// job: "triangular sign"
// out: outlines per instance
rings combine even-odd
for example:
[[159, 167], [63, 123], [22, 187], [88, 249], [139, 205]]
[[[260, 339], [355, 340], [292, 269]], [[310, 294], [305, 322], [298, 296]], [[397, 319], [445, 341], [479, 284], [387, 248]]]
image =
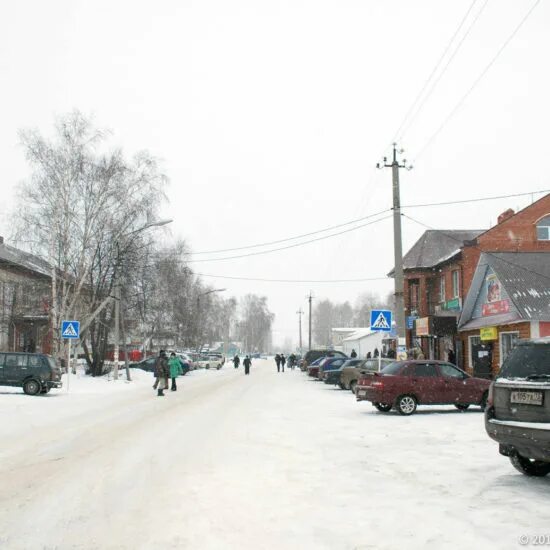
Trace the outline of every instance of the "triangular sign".
[[385, 316], [384, 315], [381, 311], [375, 323], [372, 326], [373, 329], [390, 329], [390, 327]]
[[62, 334], [63, 337], [77, 337], [78, 335], [72, 323], [69, 323], [66, 327]]

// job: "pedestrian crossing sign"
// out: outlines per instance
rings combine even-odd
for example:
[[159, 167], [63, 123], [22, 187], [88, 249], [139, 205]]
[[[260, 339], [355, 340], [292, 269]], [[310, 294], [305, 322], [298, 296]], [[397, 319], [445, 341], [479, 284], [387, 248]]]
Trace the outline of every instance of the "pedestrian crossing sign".
[[392, 324], [392, 312], [388, 310], [371, 310], [371, 318], [370, 329], [374, 331], [390, 332]]
[[69, 339], [78, 339], [80, 334], [80, 321], [68, 320], [70, 321], [62, 321], [61, 334], [62, 338]]

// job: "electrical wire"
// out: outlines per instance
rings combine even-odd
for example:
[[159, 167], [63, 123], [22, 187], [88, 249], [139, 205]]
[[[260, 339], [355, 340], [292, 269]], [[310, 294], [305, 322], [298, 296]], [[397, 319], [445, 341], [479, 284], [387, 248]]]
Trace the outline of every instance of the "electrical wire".
[[391, 211], [388, 207], [387, 209], [359, 218], [352, 220], [343, 223], [307, 233], [273, 241], [238, 247], [208, 251], [192, 252], [186, 253], [189, 255], [210, 254], [230, 252], [272, 245], [299, 239], [339, 228], [372, 218], [381, 214]]
[[363, 282], [383, 280], [387, 280], [387, 277], [364, 278], [350, 279], [336, 279], [308, 280], [286, 279], [276, 279], [256, 278], [229, 276], [224, 276], [201, 273], [196, 273], [196, 275], [204, 277], [213, 278], [248, 281], [261, 282], [286, 283], [342, 283]]
[[413, 116], [412, 116], [403, 130], [399, 139], [402, 141], [406, 133], [408, 132], [424, 106], [433, 93], [435, 89], [459, 51], [462, 45], [470, 33], [488, 4], [488, 0], [485, 0], [481, 8], [477, 13], [459, 42], [457, 46], [447, 61], [447, 62], [438, 76], [431, 86], [431, 87], [418, 106]]
[[[191, 256], [210, 253], [213, 254], [251, 249], [286, 242], [336, 229], [375, 217], [384, 213], [391, 211], [393, 209], [389, 208], [372, 214], [322, 229], [286, 238], [273, 241], [231, 248], [208, 251], [194, 252], [185, 252], [185, 256]], [[544, 189], [520, 193], [493, 196], [434, 203], [403, 205], [400, 208], [414, 208], [436, 206], [440, 206], [478, 202], [508, 198], [512, 198], [550, 192], [550, 189]], [[356, 227], [359, 228], [363, 227], [363, 225]], [[327, 237], [333, 236], [329, 234]]]
[[542, 193], [546, 193], [550, 192], [550, 188], [546, 190], [543, 190], [528, 192], [505, 195], [487, 197], [483, 197], [472, 199], [465, 199], [461, 200], [432, 203], [416, 204], [401, 206], [401, 208], [409, 208], [424, 207], [449, 205], [469, 203], [508, 198], [512, 198]]
[[441, 64], [445, 58], [453, 43], [462, 28], [470, 13], [477, 1], [478, 0], [473, 0], [463, 17], [455, 31], [449, 40], [443, 52], [434, 67], [432, 71], [412, 103], [394, 135], [392, 142], [396, 142], [398, 137], [421, 98], [424, 92], [427, 88], [434, 77]]
[[262, 251], [253, 252], [246, 254], [218, 258], [196, 259], [187, 260], [187, 263], [209, 262], [216, 261], [220, 261], [243, 258], [248, 257], [267, 254], [280, 251], [302, 246], [351, 232], [362, 228], [385, 220], [393, 217], [393, 213], [391, 215], [348, 229], [329, 235], [290, 245], [274, 249]]
[[536, 7], [537, 7], [541, 0], [536, 0], [534, 3], [502, 45], [471, 86], [449, 113], [442, 123], [421, 148], [415, 158], [415, 163], [424, 154], [427, 149], [434, 141], [478, 85], [508, 45], [513, 39], [527, 20]]

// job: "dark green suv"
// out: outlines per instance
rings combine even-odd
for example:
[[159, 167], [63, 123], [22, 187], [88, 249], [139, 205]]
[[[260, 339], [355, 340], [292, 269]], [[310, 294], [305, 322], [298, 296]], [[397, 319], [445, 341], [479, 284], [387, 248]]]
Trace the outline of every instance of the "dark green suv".
[[7, 353], [0, 353], [0, 386], [7, 386], [22, 387], [24, 392], [29, 395], [36, 395], [42, 393], [48, 393], [51, 388], [62, 388], [61, 375], [61, 371], [52, 357], [44, 354], [32, 353], [28, 353], [6, 352]]
[[499, 373], [490, 388], [485, 417], [485, 425], [488, 435], [499, 443], [499, 450], [502, 455], [509, 457], [514, 467], [527, 476], [544, 476], [550, 473], [550, 337], [520, 341], [505, 360]]

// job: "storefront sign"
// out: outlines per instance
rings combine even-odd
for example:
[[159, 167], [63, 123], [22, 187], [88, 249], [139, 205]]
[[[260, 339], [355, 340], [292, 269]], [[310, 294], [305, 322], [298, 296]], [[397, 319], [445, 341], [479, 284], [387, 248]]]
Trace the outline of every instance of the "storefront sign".
[[480, 329], [480, 337], [481, 341], [488, 341], [497, 340], [498, 336], [497, 329], [496, 327], [485, 327]]
[[428, 316], [423, 318], [419, 318], [415, 320], [415, 328], [416, 336], [428, 336], [429, 334], [429, 320]]
[[510, 308], [510, 304], [508, 300], [493, 301], [495, 302], [486, 303], [482, 305], [482, 316], [488, 316], [495, 315], [509, 312]]
[[446, 301], [443, 305], [443, 309], [446, 310], [453, 311], [460, 310], [461, 308], [461, 299], [459, 298], [454, 298], [454, 299]]

